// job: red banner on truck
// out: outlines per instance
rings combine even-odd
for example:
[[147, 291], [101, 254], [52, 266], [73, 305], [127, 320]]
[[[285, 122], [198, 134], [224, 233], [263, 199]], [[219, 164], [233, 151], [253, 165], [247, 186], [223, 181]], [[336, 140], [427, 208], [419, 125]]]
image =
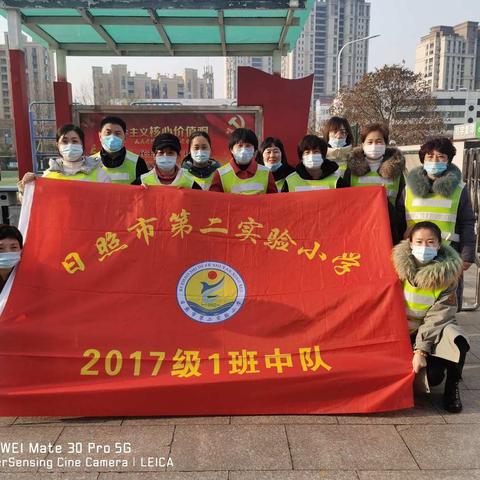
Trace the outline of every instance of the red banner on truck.
[[126, 148], [144, 158], [152, 166], [154, 162], [154, 158], [151, 148], [155, 137], [162, 133], [171, 133], [176, 135], [180, 140], [182, 148], [181, 158], [188, 154], [188, 139], [192, 132], [199, 131], [204, 131], [209, 134], [212, 144], [212, 157], [223, 164], [231, 157], [228, 148], [228, 135], [237, 128], [248, 128], [254, 130], [261, 137], [262, 128], [261, 109], [253, 107], [211, 107], [207, 108], [182, 106], [165, 108], [148, 106], [127, 107], [80, 107], [77, 111], [78, 123], [85, 133], [86, 151], [92, 154], [99, 151], [101, 147], [98, 134], [100, 123], [103, 118], [108, 115], [118, 116], [126, 122], [127, 126]]

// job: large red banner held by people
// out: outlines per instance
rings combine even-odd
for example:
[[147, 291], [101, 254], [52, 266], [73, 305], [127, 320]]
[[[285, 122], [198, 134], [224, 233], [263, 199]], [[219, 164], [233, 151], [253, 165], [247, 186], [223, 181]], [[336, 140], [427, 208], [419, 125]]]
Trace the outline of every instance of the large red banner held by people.
[[411, 354], [401, 288], [390, 261], [391, 244], [385, 193], [380, 187], [252, 196], [235, 195], [170, 188], [113, 185], [40, 179], [27, 189], [21, 219], [26, 238], [22, 260], [2, 292], [3, 313], [0, 318], [0, 415], [110, 416], [359, 413], [409, 408], [413, 405]]

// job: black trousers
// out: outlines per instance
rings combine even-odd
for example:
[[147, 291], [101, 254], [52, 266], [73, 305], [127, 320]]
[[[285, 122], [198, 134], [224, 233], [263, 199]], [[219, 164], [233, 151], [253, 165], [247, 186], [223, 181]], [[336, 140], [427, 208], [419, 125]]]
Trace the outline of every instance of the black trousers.
[[[466, 356], [466, 355], [470, 348], [466, 339], [462, 336], [458, 336], [455, 340], [455, 343], [459, 349], [460, 353], [460, 357], [458, 363], [441, 358], [429, 355], [426, 359], [427, 361], [427, 378], [430, 386], [435, 386], [440, 384], [443, 380], [446, 372], [449, 381], [458, 381], [461, 379]], [[410, 338], [413, 346], [415, 340], [416, 334], [412, 334]]]

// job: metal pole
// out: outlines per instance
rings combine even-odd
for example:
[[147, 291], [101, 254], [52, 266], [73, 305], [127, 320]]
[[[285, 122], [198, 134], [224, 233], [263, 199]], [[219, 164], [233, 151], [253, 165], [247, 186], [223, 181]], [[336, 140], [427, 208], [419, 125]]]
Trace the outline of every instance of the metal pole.
[[375, 38], [380, 36], [380, 34], [376, 34], [378, 35], [373, 35], [358, 39], [345, 43], [339, 51], [337, 57], [337, 96], [340, 91], [341, 85], [341, 78], [340, 65], [341, 55], [344, 49], [348, 46], [355, 43], [363, 41], [366, 41], [370, 39]]

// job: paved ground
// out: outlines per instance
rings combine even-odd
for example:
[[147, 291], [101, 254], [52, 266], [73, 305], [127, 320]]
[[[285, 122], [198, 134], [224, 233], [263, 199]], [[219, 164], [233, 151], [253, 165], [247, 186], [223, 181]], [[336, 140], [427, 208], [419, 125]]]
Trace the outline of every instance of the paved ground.
[[[0, 418], [0, 473], [0, 480], [60, 479], [77, 480], [127, 480], [131, 479], [154, 480], [429, 480], [480, 480], [480, 311], [459, 314], [459, 321], [470, 335], [472, 347], [467, 359], [462, 386], [463, 413], [452, 415], [441, 409], [441, 387], [429, 397], [418, 398], [414, 409], [386, 414], [351, 416], [276, 416], [110, 419]], [[12, 456], [1, 452], [2, 442], [20, 442], [28, 449], [28, 443], [50, 443], [61, 446], [63, 453], [24, 453], [13, 455], [18, 459], [41, 459], [43, 463], [20, 467], [1, 466], [1, 460]], [[82, 448], [82, 453], [68, 455], [69, 442]], [[468, 280], [467, 296], [472, 296], [473, 268]], [[118, 463], [114, 467], [93, 462], [103, 459]], [[112, 448], [112, 453], [92, 452], [107, 446]], [[80, 466], [64, 466], [76, 460]], [[164, 466], [170, 457], [174, 466]], [[129, 453], [125, 444], [130, 443], [133, 451]], [[115, 454], [116, 447], [125, 451]], [[121, 465], [123, 459], [129, 466]]]

